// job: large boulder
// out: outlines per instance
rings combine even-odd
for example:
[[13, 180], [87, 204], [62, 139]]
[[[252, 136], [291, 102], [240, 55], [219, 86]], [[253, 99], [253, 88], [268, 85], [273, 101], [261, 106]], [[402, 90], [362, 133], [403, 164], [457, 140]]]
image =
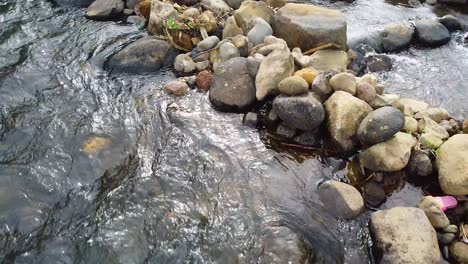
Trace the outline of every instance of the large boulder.
[[171, 66], [178, 51], [167, 42], [150, 36], [146, 36], [136, 41], [126, 47], [111, 57], [106, 63], [106, 67], [112, 74], [121, 73], [139, 74], [142, 73], [153, 73], [166, 66]]
[[401, 50], [407, 48], [410, 44], [413, 37], [415, 31], [414, 27], [407, 25], [403, 23], [397, 24], [391, 24], [385, 27], [381, 34], [382, 42], [382, 48], [387, 52], [393, 52]]
[[357, 131], [357, 135], [360, 141], [364, 145], [373, 145], [385, 141], [389, 139], [399, 131], [401, 130], [404, 124], [404, 115], [397, 109], [393, 107], [383, 107], [378, 109], [366, 116], [362, 122], [361, 122]]
[[99, 19], [97, 20], [112, 18], [120, 14], [123, 10], [125, 6], [124, 7], [124, 2], [121, 0], [96, 0], [87, 8], [86, 15], [88, 17], [94, 19]]
[[468, 193], [468, 134], [457, 134], [448, 139], [437, 151], [436, 164], [438, 171], [439, 182], [444, 193], [455, 195], [467, 195]]
[[172, 5], [158, 0], [152, 0], [151, 8], [150, 13], [148, 25], [148, 33], [156, 35], [165, 35], [164, 30], [166, 27], [166, 21], [170, 19], [174, 19], [177, 17], [178, 13]]
[[447, 28], [435, 19], [423, 19], [415, 22], [416, 34], [417, 39], [422, 45], [433, 46], [439, 46], [448, 43], [450, 39], [450, 34]]
[[209, 97], [214, 107], [221, 111], [229, 111], [236, 112], [245, 110], [255, 102], [255, 85], [254, 78], [248, 73], [247, 64], [247, 58], [237, 57], [231, 59], [217, 67], [214, 73], [213, 81], [210, 90]]
[[256, 90], [257, 88], [256, 94], [257, 100], [262, 101], [268, 94], [276, 94], [279, 92], [278, 88], [278, 84], [284, 79], [290, 76], [294, 73], [294, 59], [289, 50], [275, 50], [268, 55], [261, 63], [255, 80]]
[[356, 217], [360, 215], [364, 210], [364, 202], [363, 198], [357, 189], [350, 185], [337, 181], [327, 181], [320, 184], [318, 190], [319, 195], [321, 200], [325, 207], [331, 211], [337, 218], [342, 219], [351, 219]]
[[378, 211], [371, 214], [370, 227], [374, 244], [375, 253], [377, 263], [386, 264], [402, 263], [421, 264], [434, 264], [439, 263], [440, 257], [440, 253], [436, 233], [423, 211], [417, 208], [407, 207], [396, 207], [391, 209]]
[[310, 66], [315, 69], [321, 72], [328, 72], [330, 71], [341, 72], [346, 70], [348, 62], [348, 53], [343, 51], [335, 50], [319, 50], [310, 56]]
[[242, 3], [239, 9], [235, 11], [234, 16], [237, 25], [246, 33], [250, 31], [255, 25], [256, 18], [261, 18], [271, 25], [274, 15], [274, 11], [263, 2], [259, 1], [246, 1]]
[[323, 121], [325, 117], [325, 113], [322, 104], [310, 93], [302, 95], [289, 97], [281, 95], [276, 97], [273, 102], [273, 109], [284, 122], [289, 127], [302, 130], [313, 130], [319, 126]]
[[357, 98], [346, 92], [341, 91], [337, 91], [325, 102], [324, 106], [325, 106], [327, 126], [332, 139], [342, 148], [347, 151], [355, 149], [358, 145], [358, 141], [356, 137], [356, 134], [358, 126], [361, 122], [373, 109], [365, 102]]
[[320, 7], [308, 4], [304, 4], [288, 3], [275, 14], [273, 21], [273, 29], [276, 36], [285, 40], [290, 48], [299, 47], [304, 51], [329, 43], [334, 43], [341, 46], [342, 50], [346, 50], [347, 34], [346, 35], [347, 27], [345, 16], [339, 11]]
[[409, 161], [411, 153], [411, 150], [418, 142], [409, 134], [398, 132], [390, 139], [372, 146], [364, 150], [359, 154], [361, 163], [364, 167], [373, 171], [386, 172], [393, 172], [401, 170], [406, 167]]

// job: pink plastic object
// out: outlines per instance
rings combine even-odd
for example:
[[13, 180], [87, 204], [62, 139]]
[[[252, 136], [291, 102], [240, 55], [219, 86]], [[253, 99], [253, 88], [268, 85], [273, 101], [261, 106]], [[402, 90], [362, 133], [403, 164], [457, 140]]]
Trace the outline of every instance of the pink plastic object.
[[448, 209], [450, 209], [456, 207], [458, 203], [456, 198], [451, 196], [442, 196], [440, 197], [435, 197], [435, 199], [439, 201], [441, 209], [444, 211], [445, 211]]

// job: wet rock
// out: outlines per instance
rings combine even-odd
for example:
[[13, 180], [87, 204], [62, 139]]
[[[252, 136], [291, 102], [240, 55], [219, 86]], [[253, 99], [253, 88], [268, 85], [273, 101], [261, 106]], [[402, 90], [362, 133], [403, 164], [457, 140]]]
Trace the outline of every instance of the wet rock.
[[167, 93], [172, 94], [178, 96], [182, 96], [188, 93], [189, 89], [187, 83], [180, 81], [173, 81], [168, 83], [167, 83], [164, 88]]
[[281, 94], [290, 95], [292, 96], [307, 93], [309, 86], [307, 82], [302, 78], [298, 76], [291, 76], [282, 80], [278, 85], [278, 88]]
[[178, 13], [171, 4], [162, 2], [158, 0], [152, 0], [151, 9], [148, 24], [148, 29], [147, 27], [149, 33], [155, 35], [165, 35], [166, 21], [172, 19], [176, 19]]
[[233, 9], [222, 0], [201, 0], [200, 3], [206, 6], [211, 10], [218, 14], [224, 14], [228, 13]]
[[233, 44], [230, 42], [224, 42], [219, 45], [218, 50], [217, 56], [213, 63], [213, 69], [216, 69], [220, 65], [221, 65], [225, 62], [233, 58], [238, 57], [240, 56], [240, 52], [238, 48]]
[[427, 117], [423, 117], [425, 118], [420, 119], [418, 123], [420, 133], [425, 133], [430, 134], [441, 139], [447, 139], [449, 136], [448, 132], [442, 127], [437, 123], [431, 119]]
[[233, 16], [232, 16], [227, 19], [226, 19], [223, 30], [222, 34], [222, 38], [224, 39], [232, 37], [243, 34], [243, 30], [237, 24]]
[[256, 128], [258, 122], [258, 118], [257, 114], [252, 112], [248, 112], [244, 117], [243, 119], [243, 123], [244, 125], [252, 128]]
[[422, 210], [410, 207], [396, 207], [391, 209], [378, 211], [371, 214], [370, 226], [377, 258], [376, 263], [413, 263], [418, 264], [439, 263], [440, 255], [436, 233]]
[[203, 70], [198, 73], [196, 77], [196, 84], [199, 90], [206, 91], [207, 91], [210, 89], [213, 79], [213, 75], [210, 71], [206, 70]]
[[146, 19], [144, 17], [138, 16], [129, 16], [127, 19], [127, 23], [128, 23], [135, 25], [139, 30], [144, 29], [146, 25]]
[[369, 206], [373, 208], [377, 208], [381, 206], [387, 199], [386, 193], [381, 185], [375, 182], [371, 181], [368, 181], [364, 186], [364, 199], [367, 206]]
[[456, 242], [452, 244], [450, 248], [450, 251], [456, 261], [461, 264], [468, 263], [468, 244], [461, 242]]
[[385, 27], [381, 34], [382, 42], [382, 47], [384, 51], [389, 52], [393, 52], [402, 50], [407, 48], [410, 44], [413, 37], [415, 31], [413, 27], [400, 22], [399, 24], [391, 24]]
[[439, 46], [447, 43], [450, 39], [450, 34], [447, 28], [436, 20], [432, 19], [422, 19], [424, 20], [419, 20], [415, 22], [416, 33], [416, 37], [419, 42], [424, 45], [431, 46]]
[[94, 0], [55, 0], [54, 2], [62, 6], [67, 6], [82, 7], [84, 8], [89, 6], [93, 1]]
[[356, 136], [357, 129], [362, 120], [372, 111], [371, 107], [361, 100], [348, 93], [341, 91], [337, 91], [331, 95], [331, 96], [324, 104], [326, 113], [327, 127], [332, 139], [342, 148], [347, 151], [355, 149], [357, 147], [358, 143]]
[[411, 112], [413, 116], [413, 114], [427, 109], [429, 106], [428, 104], [422, 101], [420, 101], [408, 98], [403, 98], [398, 101], [403, 105], [403, 106], [405, 110]]
[[301, 70], [295, 72], [294, 75], [300, 77], [305, 80], [309, 87], [312, 84], [314, 80], [318, 74], [318, 72], [313, 69], [309, 68], [305, 68]]
[[202, 52], [213, 48], [220, 42], [219, 38], [215, 36], [211, 36], [201, 41], [197, 46], [197, 50], [198, 52]]
[[313, 81], [312, 86], [312, 91], [317, 93], [321, 95], [327, 96], [329, 95], [333, 92], [333, 88], [330, 86], [329, 81], [333, 75], [333, 73], [329, 72], [325, 73], [321, 73], [316, 76]]
[[433, 165], [428, 153], [424, 151], [419, 150], [415, 150], [411, 155], [408, 165], [408, 170], [410, 174], [416, 176], [420, 177], [424, 177], [429, 176], [433, 174]]
[[369, 72], [379, 72], [383, 71], [387, 72], [392, 70], [392, 64], [391, 59], [389, 56], [381, 54], [376, 54], [378, 55], [370, 55], [366, 56], [366, 58], [367, 68]]
[[136, 74], [157, 72], [160, 68], [170, 66], [178, 52], [169, 44], [165, 41], [148, 36], [135, 41], [111, 57], [106, 64], [106, 68], [113, 74], [124, 73]]
[[269, 229], [266, 233], [263, 239], [262, 250], [261, 262], [266, 263], [300, 263], [304, 261], [308, 263], [310, 257], [307, 249], [304, 249], [304, 244], [303, 239], [289, 228], [284, 226], [276, 226]]
[[345, 51], [331, 50], [319, 50], [310, 56], [311, 61], [310, 66], [317, 70], [321, 72], [331, 72], [329, 71], [341, 72], [346, 70], [348, 62], [348, 55]]
[[294, 138], [294, 141], [300, 144], [308, 146], [315, 146], [320, 143], [320, 138], [316, 131], [312, 130], [314, 131], [303, 131], [301, 134]]
[[446, 15], [441, 18], [438, 19], [439, 22], [447, 28], [449, 32], [453, 32], [459, 30], [463, 30], [463, 25], [460, 21], [460, 20], [451, 15]]
[[401, 170], [406, 167], [409, 161], [412, 147], [416, 145], [417, 141], [409, 134], [398, 132], [390, 139], [372, 146], [364, 150], [359, 154], [361, 161], [361, 163], [364, 167], [373, 171], [389, 172], [393, 172]]
[[427, 149], [436, 149], [442, 145], [443, 141], [443, 140], [432, 134], [424, 133], [422, 135], [421, 133], [420, 141], [422, 146]]
[[347, 47], [346, 43], [347, 39], [346, 30], [346, 20], [344, 16], [341, 12], [308, 4], [301, 4], [289, 3], [278, 10], [273, 19], [273, 29], [276, 36], [285, 40], [290, 48], [299, 47], [304, 51], [329, 43], [334, 43], [341, 46], [344, 51]]
[[397, 109], [393, 107], [383, 107], [374, 111], [365, 117], [359, 126], [357, 132], [357, 136], [360, 141], [363, 145], [373, 145], [387, 140], [394, 136], [398, 132], [400, 131], [404, 124], [404, 117], [402, 113]]
[[181, 54], [177, 56], [174, 61], [174, 70], [177, 72], [185, 74], [193, 73], [196, 69], [196, 64], [189, 55], [185, 54]]
[[268, 95], [273, 94], [277, 94], [279, 91], [277, 85], [284, 79], [292, 75], [294, 70], [294, 60], [292, 56], [289, 51], [285, 50], [278, 50], [269, 54], [262, 62], [259, 69], [255, 80], [256, 88], [257, 89], [256, 94], [257, 100], [261, 101]]
[[337, 218], [342, 219], [350, 219], [355, 218], [363, 212], [364, 208], [364, 202], [362, 197], [358, 190], [352, 186], [338, 181], [325, 181], [319, 185], [318, 190], [319, 195], [321, 200], [325, 207], [331, 211]]
[[438, 171], [440, 185], [444, 193], [455, 195], [468, 195], [468, 174], [466, 173], [468, 170], [468, 134], [457, 134], [448, 139], [437, 151], [436, 164]]
[[278, 115], [284, 122], [289, 127], [301, 130], [313, 130], [319, 126], [323, 121], [325, 117], [325, 113], [322, 104], [309, 93], [301, 95], [290, 97], [280, 95], [275, 98], [273, 102], [273, 108]]
[[356, 97], [368, 103], [372, 102], [375, 98], [377, 94], [375, 88], [371, 85], [367, 83], [363, 82], [361, 82], [356, 85]]
[[426, 117], [428, 117], [438, 123], [441, 122], [441, 121], [449, 118], [449, 114], [448, 111], [442, 108], [428, 108], [428, 109], [421, 111], [415, 114], [414, 117], [416, 119], [420, 119]]
[[437, 229], [443, 229], [449, 226], [450, 224], [449, 220], [445, 214], [442, 210], [440, 206], [440, 203], [434, 197], [430, 196], [424, 196], [420, 201], [417, 206], [419, 209], [423, 210], [430, 222], [433, 227]]
[[347, 92], [353, 95], [357, 94], [356, 93], [356, 81], [355, 76], [349, 73], [338, 73], [331, 78], [329, 82], [331, 87], [336, 91], [342, 91]]
[[457, 121], [451, 119], [449, 120], [444, 120], [440, 121], [439, 125], [445, 129], [449, 134], [449, 136], [452, 136], [459, 133], [460, 127]]
[[248, 32], [254, 27], [256, 18], [261, 18], [269, 24], [271, 24], [274, 14], [273, 9], [269, 8], [264, 2], [254, 1], [249, 0], [242, 3], [239, 9], [234, 13], [234, 17], [236, 22], [239, 27], [243, 29], [244, 32]]
[[255, 101], [255, 86], [254, 79], [249, 74], [247, 68], [247, 58], [236, 57], [220, 65], [215, 70], [212, 85], [211, 85], [209, 97], [214, 107], [221, 111], [232, 111], [234, 112], [241, 111], [251, 106]]
[[283, 137], [288, 139], [292, 139], [295, 135], [296, 134], [296, 130], [292, 128], [291, 128], [282, 122], [277, 126], [276, 133], [276, 134]]
[[250, 44], [251, 42], [253, 46], [254, 46], [258, 45], [264, 42], [265, 37], [273, 34], [273, 31], [270, 25], [264, 19], [260, 18], [256, 18], [254, 21], [254, 27], [249, 31], [247, 35]]
[[99, 20], [112, 18], [122, 13], [122, 12], [124, 8], [124, 2], [121, 0], [96, 0], [87, 8], [86, 15], [88, 18], [95, 19]]

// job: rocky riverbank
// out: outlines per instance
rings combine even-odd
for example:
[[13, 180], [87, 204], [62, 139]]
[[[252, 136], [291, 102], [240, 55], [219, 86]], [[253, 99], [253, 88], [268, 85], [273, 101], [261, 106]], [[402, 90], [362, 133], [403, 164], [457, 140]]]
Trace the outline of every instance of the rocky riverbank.
[[[164, 90], [176, 96], [183, 96], [195, 88], [201, 92], [207, 92], [213, 107], [222, 112], [245, 112], [244, 124], [254, 127], [265, 126], [294, 146], [323, 147], [324, 141], [346, 157], [354, 157], [362, 174], [368, 179], [360, 191], [350, 185], [336, 181], [327, 181], [317, 187], [322, 200], [338, 219], [358, 218], [367, 208], [377, 209], [370, 217], [370, 227], [373, 237], [375, 257], [383, 263], [438, 263], [440, 258], [466, 263], [468, 248], [468, 201], [468, 120], [454, 120], [446, 110], [412, 98], [402, 98], [398, 95], [386, 93], [385, 88], [371, 72], [391, 70], [391, 61], [382, 52], [397, 52], [413, 44], [432, 47], [446, 44], [450, 40], [451, 32], [465, 30], [465, 25], [452, 16], [388, 25], [382, 31], [359, 40], [347, 41], [347, 21], [341, 12], [313, 5], [290, 3], [280, 0], [251, 1], [215, 0], [162, 2], [157, 0], [134, 1], [110, 0], [97, 0], [88, 7], [86, 15], [94, 19], [109, 19], [123, 14], [128, 15], [127, 22], [148, 30], [151, 35], [137, 40], [111, 57], [105, 65], [111, 74], [138, 74], [155, 72], [164, 67], [171, 67], [181, 77], [165, 85]], [[459, 200], [457, 207], [446, 212], [438, 199], [428, 195], [412, 207], [397, 207], [384, 210], [377, 210], [386, 198], [381, 182], [387, 178], [402, 172], [420, 179], [437, 177], [442, 192]], [[262, 112], [256, 110], [263, 104]]]

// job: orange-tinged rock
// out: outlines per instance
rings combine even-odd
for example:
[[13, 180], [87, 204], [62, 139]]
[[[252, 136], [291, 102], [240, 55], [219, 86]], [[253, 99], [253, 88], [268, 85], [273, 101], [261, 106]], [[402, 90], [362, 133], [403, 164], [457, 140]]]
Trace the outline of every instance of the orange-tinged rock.
[[310, 68], [304, 68], [304, 69], [297, 71], [296, 71], [294, 75], [297, 76], [298, 76], [306, 80], [309, 85], [310, 86], [314, 80], [317, 75], [318, 75], [318, 71], [315, 70]]
[[83, 144], [82, 149], [86, 154], [95, 154], [99, 152], [105, 148], [110, 144], [112, 140], [110, 138], [101, 136], [92, 136]]
[[151, 0], [146, 0], [142, 2], [141, 2], [135, 6], [135, 10], [137, 15], [144, 17], [148, 20], [149, 20], [150, 13], [151, 7]]

